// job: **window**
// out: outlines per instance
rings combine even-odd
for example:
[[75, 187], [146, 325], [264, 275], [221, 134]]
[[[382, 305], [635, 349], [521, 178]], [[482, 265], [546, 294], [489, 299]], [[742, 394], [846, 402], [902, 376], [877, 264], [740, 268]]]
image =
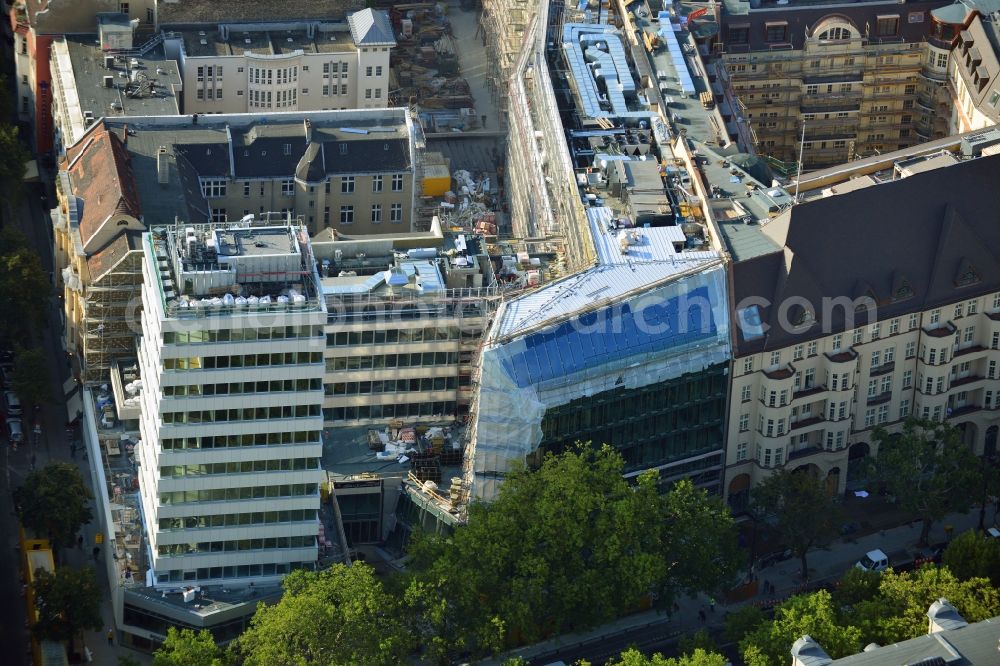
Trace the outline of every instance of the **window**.
[[955, 305], [954, 314], [954, 318], [961, 318], [964, 313], [964, 303], [960, 303]]
[[881, 364], [881, 350], [875, 350], [871, 352], [871, 366], [873, 369], [879, 367]]
[[372, 178], [372, 192], [377, 193], [383, 191], [383, 179], [382, 175], [373, 175]]
[[368, 88], [366, 89], [365, 90], [365, 99], [371, 99], [372, 97], [372, 89]]
[[768, 407], [775, 407], [777, 404], [777, 392], [773, 390], [769, 392], [768, 399]]
[[907, 370], [903, 372], [902, 381], [902, 387], [905, 389], [912, 387], [913, 374], [912, 370]]
[[340, 94], [343, 95], [347, 95], [348, 93], [348, 86], [346, 85], [341, 85], [341, 90]]
[[128, 14], [129, 12], [129, 3], [121, 2], [119, 4], [119, 9], [120, 13], [124, 14]]
[[788, 403], [788, 389], [781, 389], [779, 396], [779, 406], [786, 406]]
[[302, 94], [304, 95], [308, 95], [309, 93], [309, 89], [307, 88], [303, 88], [302, 90]]
[[992, 309], [996, 310], [1000, 309], [1000, 293], [994, 295], [994, 297]]
[[738, 26], [730, 26], [728, 32], [728, 43], [736, 45], [745, 44], [749, 44], [749, 35], [750, 29], [748, 25], [742, 25]]
[[382, 222], [382, 208], [381, 204], [373, 204], [371, 207], [371, 221], [374, 225]]
[[771, 467], [772, 449], [766, 447], [765, 451], [764, 456], [762, 463], [763, 467], [767, 468]]
[[805, 371], [804, 389], [809, 389], [813, 387], [815, 382], [815, 369], [811, 368]]
[[870, 398], [875, 397], [878, 393], [878, 379], [870, 379], [868, 385], [867, 392], [867, 396]]
[[371, 66], [367, 66], [365, 72], [365, 76], [369, 76], [368, 77], [372, 76], [373, 72], [373, 67]]
[[938, 310], [934, 310], [930, 313], [929, 320], [929, 324], [938, 324], [940, 320], [940, 309], [936, 309]]
[[997, 368], [997, 363], [994, 359], [989, 362], [987, 377], [990, 379], [996, 378]]
[[885, 394], [891, 392], [892, 388], [892, 374], [882, 377], [880, 384], [880, 395]]
[[243, 184], [243, 196], [245, 197], [249, 197], [250, 195], [251, 185], [250, 181], [245, 181]]
[[887, 347], [884, 352], [884, 363], [889, 364], [893, 362], [894, 358], [894, 354], [895, 348], [893, 347]]
[[390, 223], [402, 223], [402, 204], [398, 203], [392, 203], [390, 209]]
[[330, 206], [324, 207], [323, 221], [325, 226], [329, 226], [330, 222]]
[[744, 413], [740, 415], [739, 422], [739, 428], [740, 432], [744, 432], [749, 430], [749, 420], [750, 416], [749, 413]]
[[748, 373], [753, 372], [754, 366], [754, 361], [753, 357], [749, 357], [744, 360], [744, 366], [743, 370], [744, 374]]
[[196, 98], [199, 100], [204, 100], [205, 96], [205, 92], [204, 89], [198, 89], [196, 92]]
[[354, 221], [354, 205], [344, 205], [340, 207], [340, 224], [352, 224]]
[[978, 302], [975, 300], [969, 300], [966, 305], [967, 313], [970, 315], [976, 314], [978, 310]]
[[377, 100], [381, 98], [381, 88], [376, 88], [374, 91], [374, 96]]
[[867, 408], [865, 413], [864, 424], [866, 428], [872, 427], [875, 423], [876, 410], [873, 406], [872, 408]]
[[808, 343], [807, 353], [810, 358], [817, 355], [818, 346], [818, 342], [815, 341]]
[[878, 407], [877, 423], [882, 424], [886, 423], [889, 418], [889, 404], [883, 404]]
[[225, 179], [200, 179], [201, 183], [202, 194], [206, 198], [218, 198], [226, 196], [226, 186], [227, 184]]
[[748, 442], [742, 442], [738, 444], [737, 450], [736, 461], [741, 463], [747, 459], [748, 449]]
[[376, 66], [375, 71], [375, 75], [378, 76], [382, 76], [382, 66]]
[[[330, 94], [330, 86], [328, 85], [323, 85], [322, 88], [322, 93], [320, 93], [324, 96], [329, 96]], [[336, 86], [334, 86], [334, 91], [336, 91]]]
[[355, 186], [355, 176], [345, 176], [341, 178], [341, 194], [349, 194], [354, 192]]
[[282, 181], [282, 195], [287, 196], [294, 196], [294, 179], [286, 179]]
[[752, 391], [750, 385], [741, 387], [741, 402], [747, 402], [751, 399], [751, 395]]
[[773, 419], [767, 419], [766, 424], [766, 428], [764, 434], [768, 437], [774, 437], [774, 430], [775, 424]]
[[770, 363], [771, 367], [779, 366], [781, 361], [781, 356], [780, 351], [776, 351], [771, 353], [770, 359]]
[[861, 343], [863, 338], [863, 333], [862, 329], [858, 328], [858, 329], [854, 330], [852, 339], [854, 344], [856, 345]]
[[905, 399], [900, 401], [899, 412], [899, 418], [902, 419], [907, 417], [910, 413], [910, 399]]
[[831, 351], [835, 353], [840, 351], [842, 346], [842, 335], [838, 334], [833, 336], [831, 342]]
[[913, 330], [917, 328], [919, 319], [919, 314], [911, 314], [909, 317], [908, 326], [908, 330]]
[[796, 345], [793, 349], [793, 361], [801, 360], [804, 356], [804, 346], [800, 344], [801, 345]]
[[341, 65], [341, 72], [344, 73], [348, 73], [349, 71], [349, 63], [347, 62], [342, 62]]
[[403, 174], [393, 174], [391, 182], [391, 191], [396, 192], [403, 191], [403, 181], [404, 177]]
[[928, 351], [927, 360], [928, 364], [932, 365], [936, 363], [937, 357], [937, 350], [934, 348], [930, 348]]
[[906, 343], [905, 348], [905, 358], [910, 359], [916, 356], [916, 341], [911, 341]]
[[964, 344], [969, 344], [973, 342], [975, 334], [975, 326], [969, 326], [964, 329], [962, 339]]
[[871, 340], [875, 340], [879, 339], [880, 335], [880, 323], [876, 323], [871, 326]]
[[899, 18], [898, 16], [879, 16], [877, 20], [876, 29], [876, 35], [880, 37], [894, 36], [898, 34]]
[[782, 42], [786, 41], [787, 23], [783, 22], [777, 23], [778, 22], [770, 23], [765, 23], [765, 40], [768, 42]]

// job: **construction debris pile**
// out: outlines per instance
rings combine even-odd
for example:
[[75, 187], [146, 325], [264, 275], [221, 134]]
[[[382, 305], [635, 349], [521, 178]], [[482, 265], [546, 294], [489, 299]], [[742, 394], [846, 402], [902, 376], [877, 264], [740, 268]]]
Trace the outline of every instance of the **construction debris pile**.
[[397, 48], [393, 50], [391, 66], [393, 79], [390, 100], [399, 105], [414, 105], [419, 107], [421, 121], [426, 132], [442, 132], [475, 130], [482, 127], [468, 83], [460, 74], [459, 61], [450, 23], [446, 15], [447, 5], [431, 3], [394, 4], [389, 13], [397, 35]]
[[483, 236], [488, 242], [495, 241], [497, 236], [497, 208], [502, 200], [502, 172], [495, 177], [500, 183], [495, 182], [494, 178], [484, 173], [475, 176], [467, 170], [459, 169], [452, 174], [453, 189], [444, 193], [443, 199], [437, 203], [437, 214], [441, 220], [443, 228], [456, 232], [472, 233]]
[[442, 467], [457, 467], [461, 465], [463, 452], [461, 436], [453, 432], [453, 427], [431, 427], [423, 425], [404, 427], [401, 421], [393, 421], [385, 430], [368, 430], [368, 447], [374, 452], [377, 460], [384, 461], [394, 460], [401, 465], [409, 465], [414, 475], [421, 481], [432, 481], [440, 483]]

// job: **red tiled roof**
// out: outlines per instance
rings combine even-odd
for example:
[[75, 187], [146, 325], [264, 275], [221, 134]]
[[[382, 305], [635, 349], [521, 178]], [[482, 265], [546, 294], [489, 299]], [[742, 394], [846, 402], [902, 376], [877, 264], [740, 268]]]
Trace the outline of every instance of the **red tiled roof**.
[[89, 252], [99, 249], [88, 247], [90, 241], [109, 223], [114, 224], [113, 218], [120, 216], [139, 217], [141, 209], [137, 187], [128, 160], [128, 153], [120, 138], [103, 127], [98, 127], [86, 135], [76, 144], [67, 150], [68, 170], [73, 186], [73, 194], [83, 202], [79, 228], [84, 250]]

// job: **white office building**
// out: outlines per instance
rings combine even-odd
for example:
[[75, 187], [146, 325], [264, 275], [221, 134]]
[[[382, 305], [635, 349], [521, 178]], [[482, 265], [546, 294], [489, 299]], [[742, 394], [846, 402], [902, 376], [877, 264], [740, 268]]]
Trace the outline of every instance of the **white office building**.
[[273, 582], [296, 567], [313, 568], [317, 559], [320, 470], [326, 310], [306, 229], [290, 225], [254, 227], [217, 224], [155, 228], [143, 236], [142, 338], [139, 351], [142, 386], [141, 442], [138, 449], [142, 512], [149, 545], [149, 584], [165, 588], [239, 582]]

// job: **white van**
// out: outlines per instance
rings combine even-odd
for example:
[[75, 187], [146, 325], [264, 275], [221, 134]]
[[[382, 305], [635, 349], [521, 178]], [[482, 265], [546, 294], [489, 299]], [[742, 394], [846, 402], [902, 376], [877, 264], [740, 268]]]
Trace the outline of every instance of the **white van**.
[[883, 551], [876, 549], [867, 553], [863, 558], [856, 563], [855, 567], [862, 570], [874, 572], [881, 572], [889, 568], [889, 558]]

